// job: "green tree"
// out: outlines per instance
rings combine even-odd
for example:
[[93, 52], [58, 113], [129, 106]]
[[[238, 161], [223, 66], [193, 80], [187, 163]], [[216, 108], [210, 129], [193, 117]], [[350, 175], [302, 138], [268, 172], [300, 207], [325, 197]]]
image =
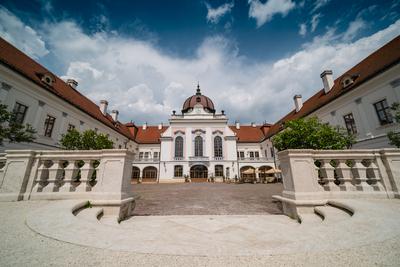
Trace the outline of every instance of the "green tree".
[[67, 133], [63, 135], [60, 141], [63, 148], [69, 150], [92, 150], [109, 149], [113, 148], [113, 142], [109, 139], [107, 135], [103, 134], [99, 134], [92, 130], [87, 130], [82, 133], [74, 129], [67, 131]]
[[284, 130], [273, 137], [272, 141], [275, 147], [280, 151], [288, 149], [331, 149], [335, 150], [349, 148], [355, 141], [354, 136], [347, 133], [343, 128], [337, 127], [333, 127], [328, 124], [322, 123], [315, 116], [310, 118], [302, 118], [286, 122]]
[[[400, 131], [391, 131], [389, 132], [388, 133], [388, 137], [390, 141], [390, 144], [395, 146], [399, 148], [400, 146]], [[393, 103], [391, 107], [394, 113], [394, 118], [397, 123], [400, 123], [400, 104], [398, 103]]]
[[8, 111], [6, 105], [0, 104], [0, 145], [3, 145], [3, 140], [7, 140], [11, 143], [27, 142], [31, 142], [35, 140], [35, 136], [36, 130], [32, 126], [28, 124], [24, 125], [16, 122], [16, 118], [14, 113]]

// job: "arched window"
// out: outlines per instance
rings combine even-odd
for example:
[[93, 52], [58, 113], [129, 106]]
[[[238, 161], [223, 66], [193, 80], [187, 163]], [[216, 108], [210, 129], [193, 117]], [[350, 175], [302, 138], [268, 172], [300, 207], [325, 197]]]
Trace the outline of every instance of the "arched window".
[[195, 156], [198, 157], [202, 157], [203, 155], [203, 138], [200, 136], [196, 136], [195, 139]]
[[183, 137], [179, 136], [175, 138], [175, 157], [179, 157], [182, 158], [183, 156]]
[[222, 154], [222, 138], [220, 136], [216, 136], [214, 139], [214, 156], [215, 158], [220, 157], [224, 156]]
[[183, 175], [183, 166], [181, 165], [177, 165], [175, 166], [174, 167], [174, 177], [182, 177]]

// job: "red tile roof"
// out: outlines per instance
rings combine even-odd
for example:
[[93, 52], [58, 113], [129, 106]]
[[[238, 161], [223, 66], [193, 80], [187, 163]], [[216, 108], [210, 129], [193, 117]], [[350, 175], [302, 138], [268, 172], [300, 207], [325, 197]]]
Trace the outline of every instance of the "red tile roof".
[[138, 127], [137, 127], [132, 124], [127, 124], [128, 127], [131, 133], [131, 134], [135, 136], [135, 141], [140, 144], [160, 144], [160, 138], [162, 133], [169, 127], [163, 125], [162, 129], [158, 129], [158, 126], [147, 126], [146, 130], [143, 130], [142, 126]]
[[[400, 35], [367, 57], [359, 63], [343, 74], [334, 81], [334, 85], [330, 92], [325, 94], [323, 89], [318, 92], [303, 103], [301, 110], [297, 114], [294, 109], [288, 114], [282, 118], [271, 127], [266, 137], [267, 138], [271, 137], [280, 131], [282, 127], [281, 126], [284, 122], [298, 118], [305, 117], [330, 102], [356, 88], [384, 71], [400, 62]], [[349, 76], [356, 76], [354, 83], [344, 89], [341, 83], [343, 78], [348, 77]]]
[[237, 142], [242, 143], [256, 143], [261, 142], [264, 138], [265, 140], [265, 136], [268, 131], [270, 127], [270, 125], [269, 124], [265, 124], [265, 125], [253, 127], [254, 126], [242, 125], [241, 124], [240, 129], [238, 129], [237, 130], [235, 126], [229, 126], [232, 131], [235, 132], [238, 139]]
[[[96, 104], [64, 82], [64, 81], [52, 73], [44, 67], [16, 48], [0, 37], [0, 63], [19, 73], [20, 74], [38, 85], [45, 90], [54, 94], [102, 123], [112, 129], [118, 132], [128, 138], [133, 140], [133, 137], [127, 127], [123, 124], [114, 122], [110, 115], [104, 116], [101, 112]], [[41, 81], [40, 75], [44, 74], [50, 74], [55, 78], [55, 82], [50, 86]]]

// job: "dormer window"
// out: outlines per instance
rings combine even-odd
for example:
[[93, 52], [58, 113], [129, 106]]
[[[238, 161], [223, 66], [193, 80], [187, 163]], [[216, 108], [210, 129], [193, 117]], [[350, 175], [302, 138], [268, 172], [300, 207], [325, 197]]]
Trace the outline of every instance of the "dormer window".
[[196, 100], [196, 102], [201, 102], [201, 98], [199, 97], [197, 97]]
[[355, 80], [359, 75], [355, 75], [349, 76], [351, 75], [347, 75], [345, 76], [344, 76], [341, 82], [343, 88], [345, 88], [353, 84]]
[[46, 74], [42, 74], [41, 81], [45, 83], [50, 86], [52, 86], [55, 81], [55, 77], [49, 73], [44, 73]]

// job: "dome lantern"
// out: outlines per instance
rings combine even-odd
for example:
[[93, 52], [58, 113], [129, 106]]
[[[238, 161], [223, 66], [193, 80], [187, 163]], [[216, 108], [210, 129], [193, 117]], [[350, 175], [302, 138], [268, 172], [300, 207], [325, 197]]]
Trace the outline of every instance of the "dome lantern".
[[205, 111], [211, 113], [215, 113], [215, 110], [214, 105], [211, 99], [206, 96], [201, 94], [200, 87], [198, 83], [196, 91], [196, 94], [191, 96], [185, 100], [184, 105], [183, 103], [182, 113], [186, 113], [190, 111], [194, 108], [195, 105], [200, 104], [202, 105]]

